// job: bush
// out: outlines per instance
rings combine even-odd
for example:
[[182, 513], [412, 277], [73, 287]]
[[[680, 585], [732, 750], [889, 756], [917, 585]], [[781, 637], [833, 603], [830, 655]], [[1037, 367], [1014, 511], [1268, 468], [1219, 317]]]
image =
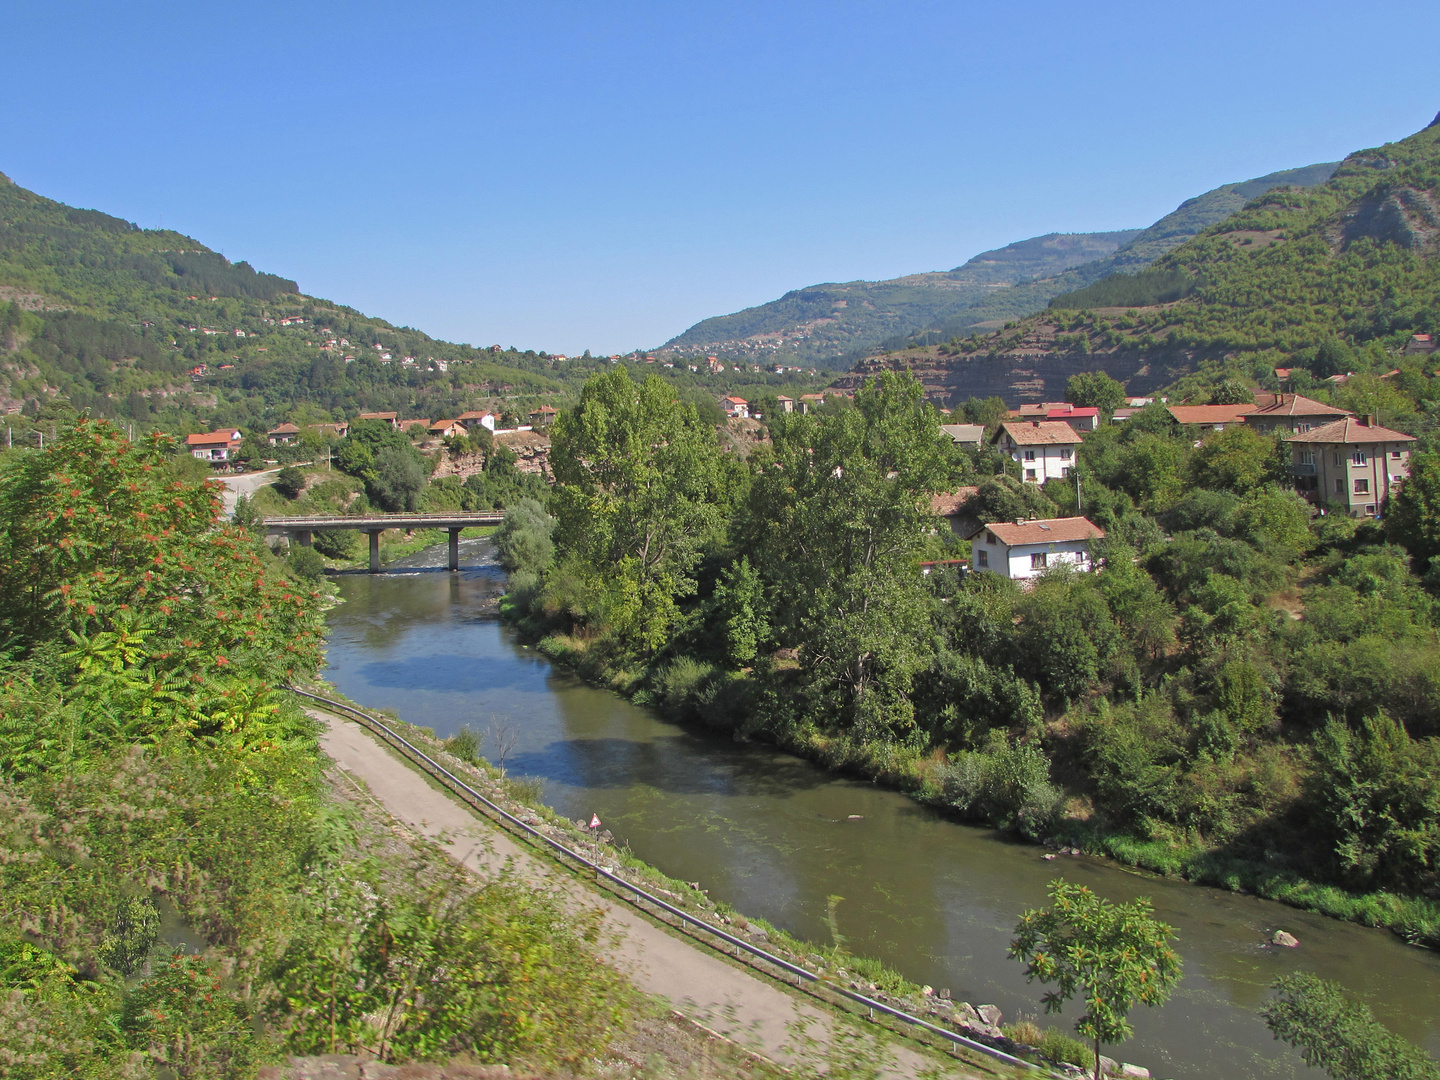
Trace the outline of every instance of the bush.
[[293, 500], [301, 495], [305, 486], [305, 476], [300, 470], [288, 465], [279, 472], [272, 484], [276, 491], [283, 495], [286, 499]]
[[682, 655], [674, 660], [656, 675], [653, 681], [653, 690], [656, 703], [667, 715], [678, 718], [693, 717], [700, 703], [701, 692], [721, 671], [716, 665]]
[[321, 555], [311, 547], [293, 544], [286, 559], [287, 565], [296, 576], [308, 580], [319, 580], [324, 574], [324, 561]]
[[336, 560], [346, 560], [354, 557], [359, 541], [359, 533], [353, 530], [336, 529], [316, 532], [313, 537], [313, 545], [315, 550], [325, 557]]
[[1054, 1028], [1048, 1028], [1042, 1035], [1038, 1045], [1041, 1054], [1052, 1061], [1084, 1067], [1093, 1064], [1093, 1052], [1078, 1040]]
[[1010, 745], [1002, 733], [994, 732], [990, 746], [983, 751], [962, 753], [940, 771], [939, 778], [944, 799], [963, 812], [983, 817], [1001, 828], [1035, 838], [1043, 836], [1058, 816], [1062, 802], [1062, 792], [1050, 782], [1050, 762], [1035, 744]]
[[444, 742], [444, 748], [451, 754], [462, 761], [474, 765], [480, 761], [480, 738], [469, 726], [462, 726], [456, 734]]
[[549, 568], [554, 560], [554, 544], [552, 536], [556, 520], [549, 516], [537, 500], [524, 497], [509, 508], [495, 537], [497, 554], [502, 565], [509, 571], [526, 571], [538, 574]]

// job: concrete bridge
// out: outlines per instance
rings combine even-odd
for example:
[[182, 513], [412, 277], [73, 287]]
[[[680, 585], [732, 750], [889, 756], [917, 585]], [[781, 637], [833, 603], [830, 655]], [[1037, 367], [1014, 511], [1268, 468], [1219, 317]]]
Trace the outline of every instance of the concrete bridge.
[[286, 517], [268, 517], [261, 520], [269, 536], [285, 535], [293, 543], [310, 546], [316, 531], [354, 530], [366, 532], [369, 537], [370, 573], [380, 573], [379, 542], [381, 533], [388, 529], [448, 529], [449, 570], [458, 570], [458, 545], [461, 531], [466, 528], [499, 525], [503, 519], [503, 511], [479, 512], [370, 514], [353, 516], [321, 515]]

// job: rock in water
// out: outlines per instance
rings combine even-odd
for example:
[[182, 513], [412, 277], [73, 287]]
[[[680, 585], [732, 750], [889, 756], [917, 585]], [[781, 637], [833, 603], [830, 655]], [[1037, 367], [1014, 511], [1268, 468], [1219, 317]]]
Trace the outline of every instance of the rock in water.
[[1281, 930], [1277, 930], [1270, 941], [1274, 945], [1295, 948], [1299, 943], [1297, 938], [1285, 931]]
[[988, 1025], [998, 1027], [1002, 1018], [1002, 1013], [998, 1006], [992, 1005], [981, 1005], [977, 1011], [982, 1020]]
[[1120, 1069], [1120, 1076], [1125, 1080], [1150, 1080], [1151, 1075], [1149, 1070], [1145, 1068], [1131, 1064], [1123, 1063]]

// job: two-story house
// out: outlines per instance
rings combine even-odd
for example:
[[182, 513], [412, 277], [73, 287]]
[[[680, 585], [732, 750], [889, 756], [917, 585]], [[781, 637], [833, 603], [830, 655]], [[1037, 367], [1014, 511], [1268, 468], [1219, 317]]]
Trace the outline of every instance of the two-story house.
[[1089, 572], [1095, 568], [1094, 558], [1090, 550], [1091, 541], [1105, 538], [1104, 531], [1083, 517], [987, 524], [971, 533], [971, 567], [974, 572], [990, 571], [1018, 581], [1033, 578], [1058, 565], [1068, 564], [1078, 571]]
[[1263, 434], [1285, 437], [1306, 432], [1349, 416], [1354, 416], [1351, 412], [1293, 393], [1280, 394], [1273, 403], [1257, 408], [1243, 417], [1243, 422]]
[[1007, 422], [1001, 425], [992, 439], [992, 444], [997, 446], [1020, 464], [1022, 480], [1041, 484], [1050, 479], [1066, 478], [1072, 475], [1079, 446], [1084, 438], [1064, 421], [1031, 420]]
[[238, 454], [241, 448], [243, 435], [240, 429], [219, 429], [209, 433], [187, 435], [187, 447], [195, 458], [216, 463], [225, 462]]
[[387, 423], [394, 428], [399, 428], [398, 413], [391, 411], [383, 411], [381, 412], [362, 412], [356, 417], [357, 421], [362, 421], [373, 420]]
[[298, 426], [290, 422], [286, 422], [267, 432], [268, 443], [273, 446], [294, 444], [298, 439], [300, 431]]
[[1243, 418], [1258, 408], [1255, 403], [1247, 404], [1219, 405], [1168, 406], [1168, 411], [1176, 423], [1185, 426], [1205, 427], [1215, 430], [1223, 430], [1226, 426], [1243, 422]]
[[497, 417], [489, 411], [472, 411], [464, 411], [456, 418], [456, 422], [462, 425], [468, 431], [481, 426], [493, 433], [497, 426]]
[[1373, 416], [1364, 418], [1348, 417], [1291, 436], [1288, 441], [1297, 490], [1308, 500], [1321, 506], [1340, 504], [1353, 516], [1374, 516], [1382, 510], [1385, 501], [1409, 475], [1409, 461], [1414, 437], [1377, 425]]

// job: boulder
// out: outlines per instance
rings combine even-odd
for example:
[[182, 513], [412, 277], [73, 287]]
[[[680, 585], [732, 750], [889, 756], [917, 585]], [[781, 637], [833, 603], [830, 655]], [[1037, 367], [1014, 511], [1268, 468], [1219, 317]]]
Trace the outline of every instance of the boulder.
[[980, 1028], [984, 1022], [974, 1007], [967, 1002], [958, 1002], [955, 1007], [955, 1022], [963, 1027]]
[[1150, 1080], [1151, 1075], [1148, 1069], [1128, 1063], [1122, 1063], [1120, 1069], [1119, 1075], [1125, 1080]]
[[1299, 943], [1297, 938], [1285, 931], [1281, 930], [1277, 930], [1272, 937], [1271, 942], [1273, 945], [1293, 948], [1298, 947]]
[[1002, 1012], [996, 1005], [981, 1005], [977, 1011], [981, 1019], [989, 1026], [996, 1027], [1000, 1025], [1002, 1018]]
[[1102, 1055], [1100, 1059], [1102, 1074], [1110, 1076], [1116, 1076], [1120, 1075], [1120, 1064], [1115, 1060], [1106, 1056]]

